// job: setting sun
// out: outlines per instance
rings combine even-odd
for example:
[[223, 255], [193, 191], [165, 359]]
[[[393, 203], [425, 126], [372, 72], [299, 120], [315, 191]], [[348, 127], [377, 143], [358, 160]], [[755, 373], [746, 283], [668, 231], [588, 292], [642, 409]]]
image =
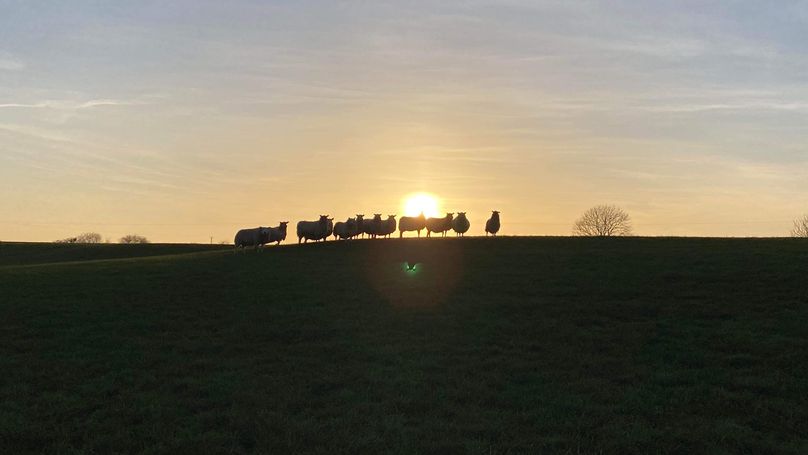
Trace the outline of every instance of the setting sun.
[[426, 217], [436, 217], [440, 215], [438, 201], [436, 196], [426, 193], [415, 193], [404, 198], [403, 203], [403, 211], [405, 216], [416, 216], [423, 212]]

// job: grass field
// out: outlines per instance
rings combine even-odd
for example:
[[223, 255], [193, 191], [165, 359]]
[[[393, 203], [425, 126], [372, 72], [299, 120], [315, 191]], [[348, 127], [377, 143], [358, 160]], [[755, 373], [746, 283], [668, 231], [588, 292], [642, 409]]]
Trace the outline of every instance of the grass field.
[[[48, 452], [53, 453], [481, 453], [808, 453], [808, 242], [789, 239], [702, 239], [469, 238], [360, 241], [274, 248], [241, 256], [216, 247], [151, 245], [133, 247], [0, 244], [0, 453]], [[414, 271], [405, 271], [404, 260], [419, 261]]]

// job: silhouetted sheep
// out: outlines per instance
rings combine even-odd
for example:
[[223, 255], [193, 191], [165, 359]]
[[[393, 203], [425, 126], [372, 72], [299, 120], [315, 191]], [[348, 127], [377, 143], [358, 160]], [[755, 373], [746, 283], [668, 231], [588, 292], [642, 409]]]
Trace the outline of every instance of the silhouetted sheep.
[[276, 227], [272, 227], [268, 228], [268, 238], [266, 243], [275, 243], [278, 245], [283, 241], [285, 241], [287, 234], [287, 229], [288, 221], [278, 223], [280, 224]]
[[470, 223], [466, 216], [466, 212], [458, 212], [457, 217], [453, 219], [452, 224], [452, 228], [457, 234], [457, 236], [463, 236], [468, 231], [470, 227]]
[[492, 211], [492, 215], [488, 221], [487, 219], [485, 229], [487, 237], [489, 233], [495, 236], [499, 231], [501, 226], [500, 222], [499, 211]]
[[234, 254], [240, 247], [243, 250], [249, 247], [254, 247], [256, 250], [269, 241], [269, 232], [270, 228], [264, 227], [256, 227], [258, 228], [245, 229], [239, 230], [235, 236], [234, 241]]
[[396, 215], [388, 215], [388, 219], [383, 221], [382, 221], [380, 230], [379, 235], [385, 237], [389, 237], [395, 232], [397, 228]]
[[426, 228], [426, 219], [423, 212], [419, 216], [413, 217], [403, 216], [399, 221], [399, 226], [400, 238], [402, 238], [405, 232], [414, 231], [418, 231], [418, 237], [420, 237], [420, 231]]
[[446, 231], [452, 229], [453, 213], [447, 213], [445, 217], [439, 218], [428, 218], [426, 221], [427, 237], [431, 237], [431, 233], [435, 232], [440, 233], [444, 236], [446, 235]]
[[351, 238], [357, 235], [357, 222], [355, 218], [348, 218], [346, 222], [338, 222], [334, 224], [333, 233], [334, 237], [339, 239], [346, 240]]
[[307, 243], [308, 240], [316, 241], [324, 238], [328, 230], [329, 219], [327, 215], [320, 215], [319, 221], [300, 221], [297, 225], [297, 229], [298, 243]]

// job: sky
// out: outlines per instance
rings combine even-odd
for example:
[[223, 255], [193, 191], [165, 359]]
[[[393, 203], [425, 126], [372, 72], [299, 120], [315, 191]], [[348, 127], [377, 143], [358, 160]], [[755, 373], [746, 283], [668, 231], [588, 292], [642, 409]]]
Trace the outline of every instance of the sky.
[[421, 190], [439, 196], [442, 210], [468, 212], [474, 234], [481, 234], [490, 210], [501, 210], [502, 234], [569, 235], [575, 218], [594, 204], [615, 204], [629, 212], [638, 235], [741, 236], [784, 236], [808, 206], [808, 2], [704, 1], [469, 1], [279, 2], [255, 1], [0, 1], [0, 240], [50, 241], [93, 230], [112, 240], [133, 232], [161, 242], [231, 242], [236, 229], [333, 215], [339, 220], [358, 213], [400, 214], [404, 196]]

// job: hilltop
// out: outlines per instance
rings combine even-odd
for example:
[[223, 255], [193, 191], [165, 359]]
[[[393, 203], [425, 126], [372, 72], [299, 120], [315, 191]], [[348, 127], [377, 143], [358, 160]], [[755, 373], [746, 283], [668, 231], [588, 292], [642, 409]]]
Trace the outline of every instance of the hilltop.
[[[398, 239], [284, 246], [235, 256], [229, 247], [165, 245], [86, 247], [74, 245], [2, 244], [0, 254], [0, 451], [172, 452], [353, 453], [533, 453], [537, 452], [628, 453], [805, 453], [808, 449], [808, 343], [804, 321], [808, 320], [808, 242], [793, 239], [509, 238]], [[406, 262], [418, 262], [413, 271], [407, 271]]]

